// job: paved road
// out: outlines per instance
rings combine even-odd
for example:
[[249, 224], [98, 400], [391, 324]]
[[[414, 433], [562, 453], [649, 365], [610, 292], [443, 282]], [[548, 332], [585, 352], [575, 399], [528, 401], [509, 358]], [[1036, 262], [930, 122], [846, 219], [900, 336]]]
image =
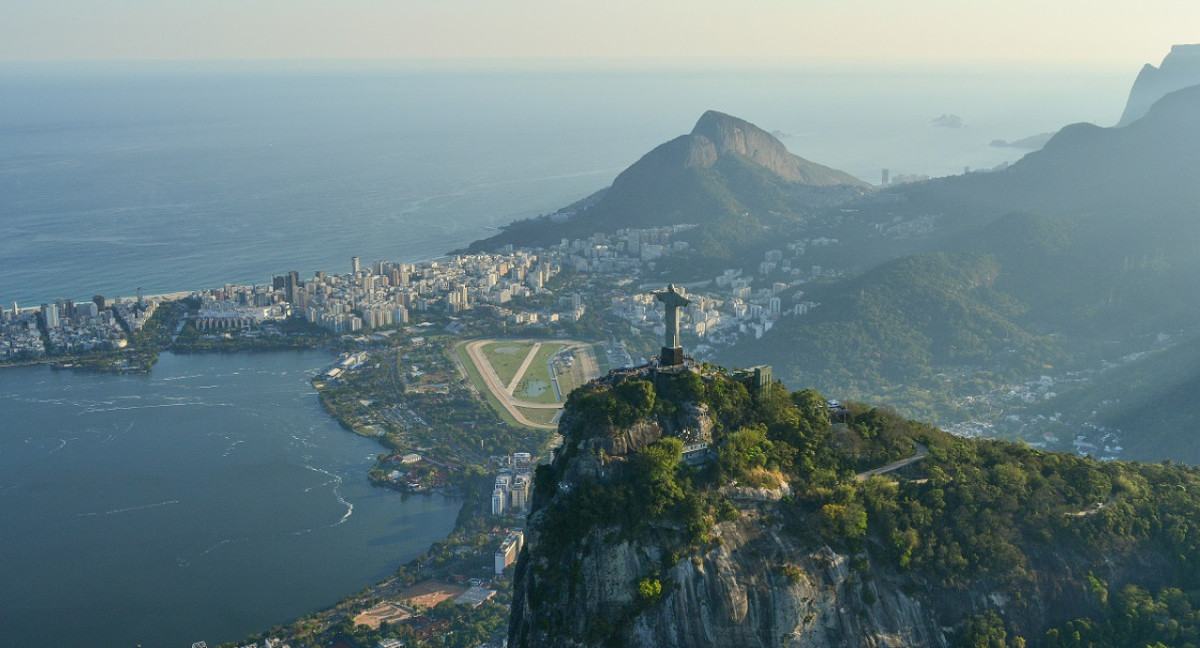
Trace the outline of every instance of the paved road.
[[916, 452], [911, 456], [888, 464], [882, 467], [875, 469], [858, 473], [856, 477], [858, 481], [864, 481], [872, 476], [884, 474], [895, 471], [912, 464], [928, 456], [929, 452], [928, 448], [919, 442], [914, 444], [916, 445]]

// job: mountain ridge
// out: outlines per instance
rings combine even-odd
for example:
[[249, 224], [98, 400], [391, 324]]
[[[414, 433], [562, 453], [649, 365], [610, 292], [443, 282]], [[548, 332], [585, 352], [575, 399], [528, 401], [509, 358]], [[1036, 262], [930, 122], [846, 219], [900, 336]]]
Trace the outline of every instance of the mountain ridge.
[[792, 217], [806, 208], [806, 192], [823, 192], [831, 195], [864, 193], [871, 185], [848, 174], [791, 154], [777, 138], [747, 121], [710, 109], [701, 116], [691, 132], [656, 146], [616, 176], [611, 186], [553, 215], [512, 223], [500, 235], [470, 244], [472, 250], [492, 249], [508, 243], [527, 245], [556, 243], [562, 237], [578, 237], [630, 227], [651, 227], [684, 224], [704, 225], [743, 214], [776, 219]]
[[[1152, 347], [1160, 333], [1179, 339], [1198, 333], [1200, 291], [1193, 279], [1200, 266], [1193, 241], [1200, 237], [1200, 222], [1195, 217], [1200, 191], [1193, 178], [1200, 176], [1200, 125], [1193, 117], [1200, 109], [1200, 85], [1165, 94], [1142, 118], [1120, 129], [1078, 123], [1061, 129], [1041, 151], [1032, 152], [1004, 170], [937, 179], [878, 192], [871, 201], [843, 205], [857, 210], [833, 236], [858, 243], [854, 257], [865, 264], [848, 281], [817, 283], [804, 289], [820, 306], [803, 316], [783, 318], [760, 338], [720, 351], [715, 360], [733, 365], [769, 362], [789, 384], [813, 385], [849, 397], [887, 399], [906, 413], [936, 420], [955, 415], [957, 404], [1015, 378], [1012, 368], [1023, 367], [1028, 376], [1088, 367]], [[979, 254], [997, 267], [991, 293], [938, 291], [917, 295], [905, 287], [938, 283], [938, 275], [897, 284], [878, 268], [911, 255], [962, 253]], [[989, 331], [1003, 331], [1001, 340], [1013, 340], [1011, 354], [999, 348], [954, 359], [934, 351]], [[828, 357], [832, 348], [847, 351], [843, 333], [885, 327], [890, 335], [866, 335], [855, 355], [862, 363], [845, 369]], [[920, 216], [936, 224], [924, 234], [895, 241], [880, 238], [875, 227]], [[869, 281], [892, 281], [889, 305], [868, 310], [849, 296], [869, 287]], [[963, 331], [929, 328], [921, 323], [924, 312], [974, 314], [960, 320]], [[926, 366], [889, 381], [878, 358], [907, 357]], [[941, 392], [954, 386], [980, 385], [975, 394]], [[948, 266], [925, 263], [928, 272], [944, 273]], [[996, 297], [1017, 308], [993, 309]], [[1138, 422], [1135, 416], [1122, 418], [1124, 425]], [[908, 293], [916, 302], [895, 301]], [[981, 351], [990, 345], [970, 344]]]
[[[708, 110], [700, 117], [691, 133], [692, 138], [702, 138], [713, 145], [715, 155], [705, 156], [701, 163], [707, 168], [712, 167], [721, 156], [733, 154], [742, 156], [774, 173], [785, 180], [799, 184], [815, 186], [846, 185], [866, 187], [866, 183], [848, 174], [808, 160], [790, 153], [779, 139], [745, 120], [713, 110]], [[693, 146], [704, 146], [699, 143]]]
[[1194, 85], [1200, 84], [1200, 44], [1175, 44], [1157, 67], [1149, 63], [1145, 64], [1140, 71], [1131, 89], [1125, 108], [1117, 126], [1125, 126], [1141, 118], [1155, 102], [1170, 92]]

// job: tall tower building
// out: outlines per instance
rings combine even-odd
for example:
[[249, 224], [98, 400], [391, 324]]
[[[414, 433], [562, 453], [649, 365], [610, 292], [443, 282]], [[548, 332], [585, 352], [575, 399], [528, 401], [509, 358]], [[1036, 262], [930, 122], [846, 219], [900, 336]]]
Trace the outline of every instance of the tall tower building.
[[882, 169], [881, 186], [886, 187], [889, 183], [889, 170], [886, 168]]
[[60, 327], [59, 311], [56, 304], [43, 304], [41, 308], [45, 325], [47, 330], [56, 329]]
[[352, 273], [357, 275], [360, 271], [360, 257], [356, 255], [351, 258], [352, 264]]
[[288, 273], [285, 277], [284, 284], [285, 294], [289, 303], [296, 303], [299, 299], [299, 294], [302, 283], [300, 279], [298, 271], [288, 271]]

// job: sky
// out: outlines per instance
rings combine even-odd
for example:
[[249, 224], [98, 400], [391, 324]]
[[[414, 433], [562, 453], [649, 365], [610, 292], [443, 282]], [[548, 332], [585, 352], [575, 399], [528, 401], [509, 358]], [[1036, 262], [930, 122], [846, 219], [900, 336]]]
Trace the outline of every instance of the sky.
[[985, 3], [953, 0], [117, 0], [5, 0], [0, 3], [0, 61], [185, 60], [228, 59], [455, 59], [610, 60], [636, 63], [655, 60], [763, 60], [783, 62], [826, 61], [1081, 63], [1136, 65], [1159, 62], [1172, 44], [1200, 42], [1200, 3], [1190, 0], [1013, 0]]

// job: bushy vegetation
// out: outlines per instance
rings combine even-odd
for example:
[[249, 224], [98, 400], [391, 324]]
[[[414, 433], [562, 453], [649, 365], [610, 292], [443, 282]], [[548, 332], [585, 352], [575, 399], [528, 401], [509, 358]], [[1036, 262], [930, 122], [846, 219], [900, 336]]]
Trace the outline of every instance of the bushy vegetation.
[[[1003, 268], [993, 256], [975, 253], [930, 253], [901, 258], [841, 284], [814, 289], [812, 297], [822, 305], [804, 317], [782, 319], [770, 337], [727, 352], [742, 364], [770, 363], [791, 384], [808, 384], [853, 397], [876, 396], [893, 387], [901, 389], [911, 410], [925, 414], [944, 409], [961, 388], [974, 385], [947, 385], [933, 378], [938, 373], [971, 366], [975, 382], [985, 389], [997, 382], [1034, 374], [1068, 357], [1052, 338], [1029, 331], [1024, 322], [1026, 306], [994, 285]], [[782, 356], [777, 350], [782, 343], [790, 351]], [[925, 392], [924, 403], [915, 394]]]
[[610, 429], [627, 427], [648, 417], [655, 409], [657, 400], [653, 385], [646, 380], [633, 380], [623, 382], [611, 389], [584, 388], [575, 391], [568, 398], [568, 404], [580, 425], [592, 427], [597, 426]]
[[[729, 484], [774, 488], [786, 481], [794, 492], [777, 506], [785, 528], [798, 537], [846, 552], [863, 579], [882, 572], [916, 590], [937, 592], [961, 646], [1051, 646], [1194, 645], [1200, 614], [1194, 592], [1200, 589], [1200, 471], [1175, 465], [1102, 463], [1083, 457], [1045, 452], [1008, 442], [962, 439], [884, 409], [851, 403], [837, 424], [831, 423], [824, 399], [811, 389], [790, 394], [778, 384], [753, 390], [712, 368], [704, 375], [658, 376], [657, 384], [635, 376], [614, 385], [595, 384], [572, 394], [563, 455], [553, 466], [539, 469], [535, 507], [548, 510], [539, 551], [563, 558], [591, 541], [628, 540], [653, 544], [666, 552], [662, 571], [634, 584], [634, 598], [648, 605], [670, 592], [669, 568], [678, 559], [710, 545], [713, 525], [739, 514], [722, 489]], [[632, 423], [672, 429], [699, 404], [714, 421], [711, 459], [695, 467], [681, 460], [681, 440], [664, 436], [618, 458], [599, 451], [602, 474], [572, 479], [564, 491], [559, 485], [571, 456], [625, 434]], [[1001, 595], [1008, 602], [994, 611], [979, 608], [965, 593], [981, 589]], [[864, 472], [896, 462], [895, 471], [874, 477]], [[661, 584], [661, 594], [650, 591], [652, 580]]]
[[[790, 394], [778, 384], [752, 393], [741, 383], [715, 371], [705, 376], [687, 372], [677, 375], [659, 375], [656, 384], [635, 377], [612, 385], [592, 384], [573, 392], [568, 402], [564, 445], [556, 464], [539, 468], [535, 481], [535, 508], [550, 506], [554, 509], [540, 528], [542, 552], [562, 557], [595, 531], [627, 539], [663, 541], [670, 555], [680, 556], [712, 543], [711, 532], [716, 522], [734, 518], [738, 511], [719, 489], [728, 484], [779, 488], [786, 474], [814, 472], [825, 461], [816, 455], [826, 453], [830, 424], [822, 397], [811, 391]], [[622, 433], [636, 422], [677, 428], [698, 407], [706, 408], [714, 423], [710, 460], [694, 466], [682, 461], [683, 444], [678, 438], [662, 437], [624, 456], [610, 457], [601, 449], [599, 458], [609, 476], [576, 478], [563, 490], [559, 489], [560, 473], [586, 442], [599, 442]], [[669, 588], [669, 580], [661, 573], [662, 587]]]
[[[916, 570], [946, 586], [963, 586], [983, 578], [1017, 589], [1037, 581], [1039, 556], [1065, 546], [1080, 559], [1102, 565], [1106, 557], [1133, 553], [1158, 562], [1158, 567], [1200, 584], [1200, 567], [1191, 559], [1200, 549], [1200, 527], [1188, 521], [1200, 518], [1200, 473], [1192, 469], [1151, 464], [1102, 463], [1078, 456], [1043, 452], [1008, 442], [958, 439], [923, 424], [909, 422], [875, 409], [857, 416], [849, 427], [867, 429], [877, 440], [889, 436], [924, 444], [930, 451], [919, 467], [919, 478], [896, 480], [882, 476], [828, 487], [810, 482], [799, 500], [821, 513], [864, 510], [871, 539], [870, 554], [903, 570]], [[832, 525], [825, 539], [846, 544], [845, 526]]]
[[1141, 586], [1127, 585], [1114, 595], [1104, 609], [1105, 614], [1098, 619], [1079, 618], [1047, 632], [1044, 644], [1045, 648], [1119, 648], [1129, 646], [1143, 646], [1154, 648], [1170, 646], [1182, 648], [1200, 645], [1200, 598], [1195, 591], [1186, 593], [1177, 588], [1163, 588], [1153, 595]]

